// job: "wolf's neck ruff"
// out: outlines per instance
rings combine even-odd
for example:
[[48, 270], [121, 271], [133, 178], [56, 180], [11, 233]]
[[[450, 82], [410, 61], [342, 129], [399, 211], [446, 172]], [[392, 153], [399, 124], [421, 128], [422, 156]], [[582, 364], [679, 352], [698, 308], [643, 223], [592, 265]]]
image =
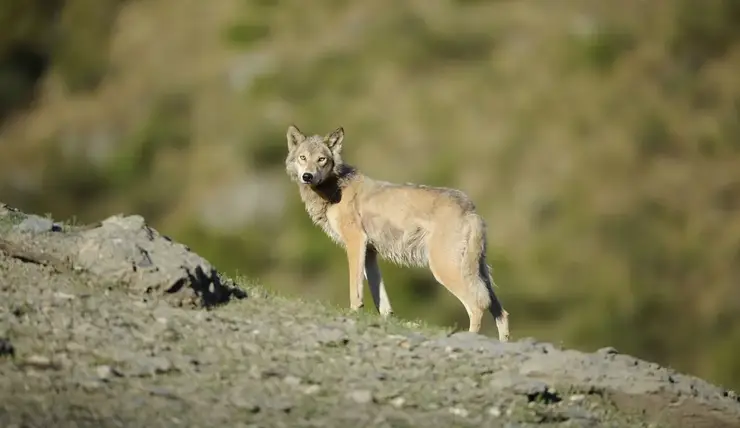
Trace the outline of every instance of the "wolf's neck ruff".
[[331, 228], [327, 216], [327, 211], [330, 205], [339, 203], [343, 197], [343, 192], [349, 181], [357, 172], [352, 166], [342, 164], [335, 167], [335, 174], [316, 186], [300, 185], [299, 190], [301, 198], [305, 206], [307, 212], [312, 221], [328, 234], [336, 242], [338, 238], [335, 233]]

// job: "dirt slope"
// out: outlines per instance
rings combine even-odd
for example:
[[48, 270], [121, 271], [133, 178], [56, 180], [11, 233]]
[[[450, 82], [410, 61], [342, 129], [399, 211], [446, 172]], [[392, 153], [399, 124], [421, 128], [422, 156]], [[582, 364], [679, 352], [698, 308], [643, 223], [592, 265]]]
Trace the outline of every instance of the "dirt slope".
[[[718, 428], [740, 426], [740, 403], [734, 393], [608, 348], [590, 355], [527, 339], [505, 344], [483, 336], [384, 322], [373, 316], [349, 314], [317, 303], [280, 298], [254, 285], [221, 277], [206, 260], [148, 227], [140, 216], [116, 216], [91, 226], [68, 226], [2, 206], [0, 210], [0, 354], [0, 427], [227, 426], [232, 427], [365, 426], [392, 427], [567, 426], [674, 426]], [[512, 321], [527, 316], [513, 313]]]

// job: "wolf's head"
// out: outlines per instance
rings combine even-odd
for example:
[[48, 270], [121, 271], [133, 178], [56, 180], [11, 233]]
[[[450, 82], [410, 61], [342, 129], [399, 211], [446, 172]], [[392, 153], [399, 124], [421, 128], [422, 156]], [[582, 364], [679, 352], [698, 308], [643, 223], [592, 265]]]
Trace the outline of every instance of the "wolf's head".
[[303, 185], [317, 186], [335, 174], [342, 165], [341, 153], [344, 131], [342, 127], [338, 128], [325, 136], [315, 135], [305, 136], [296, 126], [290, 125], [287, 131], [288, 154], [286, 158], [286, 170], [291, 179]]

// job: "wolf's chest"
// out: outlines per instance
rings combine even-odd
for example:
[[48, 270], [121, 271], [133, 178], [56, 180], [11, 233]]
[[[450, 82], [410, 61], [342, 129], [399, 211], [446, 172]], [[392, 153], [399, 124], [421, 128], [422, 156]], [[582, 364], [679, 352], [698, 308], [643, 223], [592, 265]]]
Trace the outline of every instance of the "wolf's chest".
[[339, 210], [337, 206], [330, 206], [325, 215], [325, 220], [323, 221], [321, 226], [325, 233], [334, 241], [339, 244], [343, 245], [344, 241], [342, 237], [340, 226], [340, 215]]
[[323, 209], [312, 210], [311, 207], [307, 207], [307, 211], [313, 222], [317, 225], [336, 243], [343, 244], [343, 240], [341, 236], [339, 225], [339, 214], [338, 207], [334, 206], [328, 206]]

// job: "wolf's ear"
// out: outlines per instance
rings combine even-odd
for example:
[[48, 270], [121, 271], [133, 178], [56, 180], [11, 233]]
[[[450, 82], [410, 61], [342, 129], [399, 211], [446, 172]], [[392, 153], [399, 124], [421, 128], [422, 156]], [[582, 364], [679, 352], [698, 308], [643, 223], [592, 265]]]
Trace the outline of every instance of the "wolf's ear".
[[335, 130], [326, 136], [325, 140], [327, 145], [332, 152], [337, 153], [341, 151], [344, 137], [344, 132], [343, 127], [340, 127]]
[[287, 141], [289, 150], [292, 150], [305, 139], [305, 135], [294, 125], [290, 125], [288, 128], [286, 136], [287, 136]]

